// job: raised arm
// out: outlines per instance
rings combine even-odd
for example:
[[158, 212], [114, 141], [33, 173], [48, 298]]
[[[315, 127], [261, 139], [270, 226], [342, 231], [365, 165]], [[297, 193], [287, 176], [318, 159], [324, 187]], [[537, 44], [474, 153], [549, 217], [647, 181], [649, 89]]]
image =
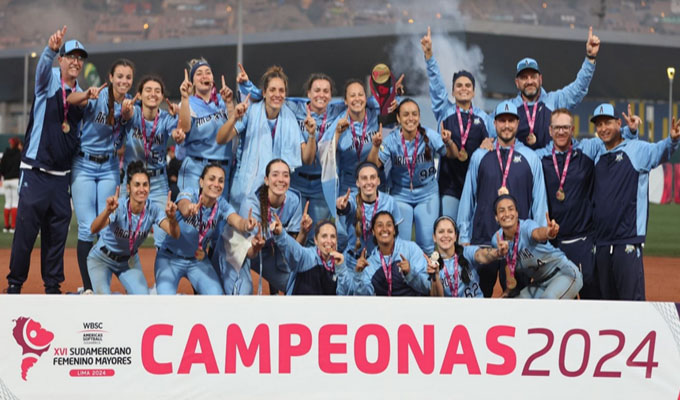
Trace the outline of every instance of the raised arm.
[[118, 205], [118, 199], [120, 191], [120, 187], [118, 186], [114, 195], [110, 196], [106, 199], [106, 204], [105, 208], [94, 220], [91, 225], [91, 233], [95, 234], [99, 232], [110, 223], [110, 215], [117, 209]]

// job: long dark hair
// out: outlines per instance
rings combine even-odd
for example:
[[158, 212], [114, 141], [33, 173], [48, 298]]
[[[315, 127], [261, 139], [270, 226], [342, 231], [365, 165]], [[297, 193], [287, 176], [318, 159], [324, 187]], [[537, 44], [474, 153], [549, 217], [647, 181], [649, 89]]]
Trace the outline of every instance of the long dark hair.
[[165, 85], [163, 81], [159, 76], [153, 75], [145, 75], [141, 80], [138, 86], [138, 93], [142, 93], [143, 92], [143, 88], [146, 83], [150, 81], [153, 81], [158, 82], [161, 88], [161, 92], [165, 98], [166, 92], [166, 90]]
[[[256, 191], [260, 204], [260, 213], [262, 225], [263, 234], [266, 235], [269, 229], [268, 222], [266, 220], [269, 208], [268, 186], [263, 182]], [[276, 163], [282, 163], [288, 167], [290, 173], [290, 168], [288, 164], [282, 159], [277, 158], [272, 160], [267, 164], [265, 172], [265, 176], [269, 176], [272, 165]]]
[[[113, 89], [113, 83], [112, 80], [108, 87], [108, 109], [109, 111], [107, 117], [106, 124], [114, 127], [114, 103], [115, 101]], [[134, 78], [135, 67], [132, 61], [122, 58], [115, 61], [112, 65], [110, 71], [110, 76], [113, 76], [116, 68], [120, 66], [129, 67], [131, 68], [133, 73]]]
[[213, 168], [218, 168], [224, 172], [225, 174], [225, 181], [226, 179], [226, 173], [220, 163], [213, 161], [212, 161], [207, 164], [204, 167], [201, 173], [199, 180], [199, 195], [201, 194], [202, 188], [200, 188], [200, 179], [204, 179], [208, 171]]
[[[361, 238], [363, 234], [363, 210], [363, 200], [361, 194], [361, 189], [357, 188], [356, 202], [355, 223], [355, 233], [356, 239], [355, 246], [355, 250], [359, 250], [361, 246]], [[367, 167], [373, 168], [379, 176], [379, 170], [377, 166], [373, 163], [368, 161], [363, 162], [357, 167], [356, 174], [357, 180], [361, 170]], [[375, 219], [375, 216], [372, 217]], [[372, 232], [372, 226], [371, 229]]]
[[330, 86], [331, 95], [333, 94], [335, 87], [334, 82], [331, 77], [323, 73], [312, 73], [308, 78], [304, 85], [305, 92], [310, 91], [314, 82], [318, 80], [324, 80], [329, 82]]
[[[463, 282], [467, 285], [470, 281], [471, 275], [470, 265], [468, 261], [464, 256], [464, 248], [459, 242], [459, 233], [457, 225], [454, 220], [450, 217], [446, 216], [440, 216], [435, 222], [433, 226], [433, 232], [435, 232], [439, 224], [444, 221], [448, 221], [452, 223], [456, 237], [454, 244], [454, 251], [458, 258], [458, 264], [460, 265], [463, 272], [461, 277]], [[441, 256], [439, 259], [440, 268], [444, 268], [444, 261]]]
[[[417, 130], [421, 135], [424, 141], [425, 145], [425, 158], [428, 162], [432, 160], [432, 155], [430, 146], [429, 139], [424, 128], [419, 124]], [[420, 110], [419, 106], [416, 101], [410, 98], [406, 98], [400, 102], [395, 112], [398, 116], [402, 106], [407, 103], [411, 103], [415, 104], [420, 115]]]
[[150, 176], [143, 162], [139, 160], [132, 162], [128, 164], [126, 172], [127, 177], [125, 182], [129, 185], [131, 181], [133, 175], [140, 173], [146, 174], [150, 186]]
[[[373, 231], [375, 226], [375, 224], [379, 216], [384, 215], [388, 215], [392, 221], [394, 228], [394, 237], [395, 241], [398, 235], [399, 231], [398, 230], [398, 226], [395, 221], [394, 216], [388, 211], [384, 210], [378, 212], [373, 216], [371, 224], [371, 231]], [[377, 245], [377, 240], [374, 234], [373, 239], [373, 243]]]

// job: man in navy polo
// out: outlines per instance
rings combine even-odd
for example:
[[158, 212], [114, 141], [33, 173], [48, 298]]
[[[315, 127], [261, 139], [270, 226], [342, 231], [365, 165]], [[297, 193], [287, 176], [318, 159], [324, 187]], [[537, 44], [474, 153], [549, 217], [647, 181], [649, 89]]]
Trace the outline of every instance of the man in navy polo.
[[542, 88], [542, 75], [537, 61], [531, 58], [525, 58], [517, 62], [515, 84], [520, 93], [511, 101], [518, 108], [519, 124], [517, 135], [517, 139], [534, 150], [545, 147], [550, 140], [549, 129], [551, 111], [560, 108], [572, 109], [579, 104], [587, 93], [595, 70], [595, 60], [600, 48], [600, 39], [592, 33], [592, 27], [590, 27], [586, 44], [586, 57], [574, 81], [561, 89], [555, 91], [547, 92]]
[[[76, 80], [83, 66], [83, 61], [88, 55], [83, 45], [75, 39], [64, 43], [65, 26], [50, 37], [37, 65], [34, 98], [22, 156], [17, 228], [13, 239], [7, 293], [19, 293], [28, 275], [31, 254], [38, 232], [41, 232], [41, 271], [46, 294], [61, 294], [60, 285], [64, 280], [63, 256], [71, 215], [69, 187], [70, 181], [69, 175], [73, 156], [77, 153], [79, 144], [78, 133], [82, 112], [78, 107], [67, 107], [66, 98], [73, 90], [80, 90]], [[58, 67], [52, 68], [53, 60], [58, 55]]]
[[670, 158], [680, 143], [680, 121], [673, 120], [670, 137], [656, 143], [625, 139], [621, 133], [621, 121], [617, 118], [612, 104], [604, 103], [596, 107], [591, 120], [596, 128], [598, 137], [604, 142], [605, 151], [595, 158], [595, 166], [593, 200], [594, 204], [593, 219], [595, 230], [596, 256], [596, 267], [603, 299], [645, 300], [645, 290], [642, 246], [645, 240], [648, 215], [648, 189], [649, 171]]
[[[495, 151], [479, 148], [472, 155], [466, 177], [457, 218], [459, 232], [459, 242], [463, 244], [490, 245], [492, 237], [499, 227], [495, 219], [494, 202], [499, 195], [510, 193], [517, 201], [517, 210], [521, 219], [533, 219], [541, 226], [545, 226], [547, 208], [545, 187], [543, 173], [540, 161], [535, 152], [515, 139], [519, 120], [516, 106], [510, 101], [503, 101], [496, 107], [494, 125], [498, 136], [494, 142]], [[490, 297], [497, 279], [498, 271], [504, 263], [497, 262], [485, 265], [479, 271], [481, 287], [485, 297]], [[505, 288], [504, 274], [501, 274], [501, 285]]]

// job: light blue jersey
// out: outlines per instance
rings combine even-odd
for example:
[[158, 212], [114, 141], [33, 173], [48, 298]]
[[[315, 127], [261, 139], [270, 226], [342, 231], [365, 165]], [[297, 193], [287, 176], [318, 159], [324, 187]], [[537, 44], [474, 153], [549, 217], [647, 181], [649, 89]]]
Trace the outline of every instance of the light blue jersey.
[[128, 213], [129, 201], [120, 201], [118, 207], [109, 218], [109, 224], [101, 231], [98, 245], [102, 243], [113, 253], [117, 255], [130, 255], [129, 239], [131, 234], [136, 236], [133, 245], [133, 253], [136, 253], [139, 247], [144, 241], [150, 232], [152, 225], [159, 224], [167, 217], [162, 209], [147, 199], [144, 209], [144, 215], [138, 233], [135, 235], [141, 214], [131, 214], [131, 222], [128, 218]]
[[148, 170], [157, 170], [165, 168], [167, 161], [167, 143], [173, 129], [177, 127], [178, 118], [172, 116], [166, 112], [159, 109], [158, 123], [154, 131], [154, 121], [150, 121], [144, 120], [146, 136], [146, 140], [152, 143], [147, 155], [145, 151], [145, 141], [143, 136], [142, 123], [142, 111], [139, 106], [135, 106], [134, 115], [126, 135], [125, 152], [125, 156], [124, 161], [126, 166], [133, 161], [140, 160], [145, 162]]
[[[372, 147], [372, 137], [377, 133], [379, 128], [378, 121], [378, 111], [367, 107], [365, 120], [361, 121], [352, 121], [351, 126], [346, 129], [339, 137], [336, 149], [336, 160], [339, 172], [340, 186], [338, 193], [345, 193], [348, 188], [356, 188], [355, 170], [359, 163], [365, 162]], [[342, 118], [338, 118], [328, 130], [334, 134], [338, 121]], [[324, 135], [324, 140], [332, 140], [333, 136], [328, 136]], [[365, 127], [366, 134], [364, 137], [364, 128]]]
[[[215, 204], [216, 209], [214, 217], [210, 220], [212, 208], [201, 206], [201, 210], [197, 215], [185, 218], [178, 210], [176, 216], [179, 225], [181, 234], [179, 238], [175, 239], [168, 235], [163, 242], [162, 248], [168, 249], [174, 254], [183, 257], [194, 257], [195, 253], [198, 248], [199, 232], [199, 227], [204, 230], [204, 237], [202, 245], [203, 250], [207, 250], [206, 244], [211, 239], [219, 221], [227, 219], [232, 214], [237, 213], [234, 209], [227, 201], [220, 197]], [[199, 195], [197, 190], [191, 188], [191, 190], [180, 192], [177, 198], [177, 202], [183, 199], [189, 200], [190, 202], [195, 204], [199, 202]]]
[[212, 160], [223, 161], [232, 159], [232, 146], [229, 144], [225, 145], [221, 145], [216, 142], [216, 137], [219, 130], [227, 121], [228, 117], [223, 100], [218, 95], [218, 105], [213, 102], [206, 103], [202, 98], [195, 96], [190, 96], [189, 101], [191, 112], [191, 126], [190, 130], [187, 134], [183, 145], [187, 156], [196, 157]]
[[[519, 237], [518, 251], [516, 271], [521, 271], [533, 280], [538, 281], [544, 280], [551, 276], [556, 268], [564, 268], [568, 266], [576, 268], [561, 250], [552, 246], [549, 242], [538, 242], [532, 238], [532, 232], [540, 227], [534, 220], [519, 220], [520, 228], [519, 233], [515, 235], [515, 239], [509, 242], [509, 251], [508, 253], [511, 257], [514, 247], [514, 241]], [[495, 233], [492, 239], [492, 246], [497, 248], [498, 245]], [[502, 228], [497, 232], [503, 237]]]
[[[444, 268], [440, 269], [439, 273], [439, 277], [443, 287], [445, 297], [457, 297], [482, 298], [483, 294], [479, 284], [479, 276], [477, 271], [478, 265], [475, 260], [475, 254], [479, 247], [474, 245], [464, 247], [463, 255], [468, 262], [469, 266], [469, 281], [466, 285], [462, 278], [463, 270], [460, 263], [456, 264], [454, 258], [444, 259]], [[456, 296], [452, 296], [452, 288], [457, 288]]]
[[125, 139], [125, 135], [130, 121], [126, 121], [127, 125], [122, 125], [121, 116], [121, 104], [114, 101], [114, 126], [107, 124], [107, 119], [109, 112], [108, 102], [109, 100], [109, 90], [102, 90], [98, 98], [89, 100], [83, 110], [83, 122], [81, 131], [80, 146], [81, 151], [88, 154], [98, 154], [114, 156], [114, 152], [121, 147]]
[[[367, 260], [369, 264], [361, 273], [355, 274], [354, 283], [355, 294], [359, 295], [400, 296], [415, 296], [428, 295], [430, 288], [427, 272], [427, 264], [422, 251], [414, 242], [403, 240], [396, 237], [392, 254], [383, 256], [381, 261], [380, 251], [378, 247], [374, 248]], [[410, 262], [410, 272], [405, 275], [400, 271], [398, 264], [401, 260], [401, 254]], [[384, 270], [382, 260], [384, 260], [387, 271]]]
[[[436, 171], [434, 159], [437, 154], [441, 157], [446, 156], [446, 148], [438, 132], [425, 128], [426, 136], [430, 143], [426, 144], [423, 135], [419, 132], [416, 137], [418, 146], [415, 159], [415, 167], [413, 167], [416, 139], [402, 142], [403, 135], [401, 130], [394, 130], [385, 137], [379, 151], [380, 160], [384, 165], [391, 159], [392, 167], [390, 173], [390, 178], [393, 185], [390, 192], [397, 200], [414, 201], [420, 201], [438, 192], [438, 187], [436, 181]], [[430, 148], [431, 159], [427, 161], [425, 154], [426, 147]], [[411, 179], [407, 162], [410, 163], [414, 171]], [[406, 148], [404, 152], [404, 144]], [[413, 188], [411, 191], [411, 183]]]

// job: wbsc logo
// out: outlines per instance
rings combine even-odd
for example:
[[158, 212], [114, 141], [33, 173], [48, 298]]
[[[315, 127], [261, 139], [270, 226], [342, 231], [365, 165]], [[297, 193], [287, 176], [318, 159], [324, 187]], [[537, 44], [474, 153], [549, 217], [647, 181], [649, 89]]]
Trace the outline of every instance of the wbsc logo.
[[17, 343], [22, 349], [21, 376], [25, 382], [28, 371], [49, 348], [54, 338], [54, 334], [41, 326], [41, 324], [29, 317], [19, 317], [15, 322], [13, 330], [13, 335]]

